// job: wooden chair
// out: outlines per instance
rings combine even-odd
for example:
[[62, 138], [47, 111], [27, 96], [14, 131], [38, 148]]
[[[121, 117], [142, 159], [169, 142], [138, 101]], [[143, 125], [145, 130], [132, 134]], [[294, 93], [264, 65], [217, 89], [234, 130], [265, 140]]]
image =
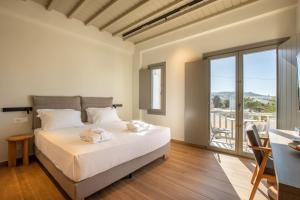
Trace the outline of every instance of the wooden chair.
[[[270, 139], [266, 136], [263, 136], [263, 137], [259, 135], [259, 132], [256, 125], [253, 125], [252, 128], [255, 134], [259, 136], [259, 142], [258, 140], [259, 146], [267, 147], [269, 140]], [[257, 171], [258, 167], [256, 163], [255, 169], [252, 176], [251, 180], [251, 184], [253, 184], [256, 176], [257, 175]], [[260, 142], [263, 140], [263, 143]]]
[[264, 136], [259, 135], [259, 134], [259, 132], [256, 125], [254, 125], [256, 124], [252, 125], [252, 128], [255, 133], [256, 134], [260, 136], [259, 137], [261, 142], [262, 139], [263, 141], [262, 146], [266, 147], [268, 144], [269, 140], [268, 136], [264, 135]]
[[268, 189], [268, 196], [270, 200], [277, 200], [278, 198], [278, 191], [276, 187], [277, 186], [270, 186]]
[[255, 180], [254, 183], [249, 199], [249, 200], [253, 200], [258, 187], [261, 180], [264, 178], [271, 182], [275, 182], [276, 180], [274, 169], [273, 161], [271, 157], [270, 158], [271, 153], [271, 149], [267, 147], [262, 146], [258, 133], [253, 131], [254, 130], [247, 130], [247, 135], [250, 143], [249, 147], [252, 148], [256, 161], [257, 167], [256, 171], [253, 175]]

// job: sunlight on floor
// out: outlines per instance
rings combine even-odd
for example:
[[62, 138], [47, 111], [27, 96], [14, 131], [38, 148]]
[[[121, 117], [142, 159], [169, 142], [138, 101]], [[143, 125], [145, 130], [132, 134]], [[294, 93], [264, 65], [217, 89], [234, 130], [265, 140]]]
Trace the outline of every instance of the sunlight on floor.
[[[252, 188], [252, 184], [250, 182], [254, 168], [255, 168], [254, 161], [253, 163], [245, 162], [245, 159], [243, 158], [233, 156], [224, 154], [214, 153], [214, 155], [220, 166], [223, 170], [232, 186], [241, 199], [248, 199]], [[267, 199], [267, 183], [268, 182], [264, 181], [259, 185], [259, 188], [256, 193], [255, 198], [256, 199]], [[229, 167], [229, 165], [232, 166], [236, 166], [236, 168]], [[247, 174], [246, 176], [244, 175]]]
[[[215, 138], [211, 141], [210, 145], [218, 148], [233, 150], [235, 149], [235, 139], [230, 139], [226, 140], [225, 138]], [[243, 150], [247, 152], [248, 153], [252, 153], [252, 151], [248, 146], [248, 144], [245, 140], [243, 143]]]

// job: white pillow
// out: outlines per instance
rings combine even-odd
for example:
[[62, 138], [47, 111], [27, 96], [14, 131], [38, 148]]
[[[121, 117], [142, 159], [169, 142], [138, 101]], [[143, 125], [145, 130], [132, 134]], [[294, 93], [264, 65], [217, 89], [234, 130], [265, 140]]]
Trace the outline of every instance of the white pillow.
[[117, 113], [115, 108], [107, 107], [103, 108], [87, 108], [86, 110], [87, 112], [88, 122], [93, 123], [114, 122], [112, 121], [121, 121]]
[[39, 109], [38, 111], [37, 109], [38, 116], [41, 120], [41, 128], [44, 130], [51, 130], [63, 128], [73, 127], [82, 126], [84, 125], [81, 120], [81, 112], [79, 111], [74, 110], [70, 109]]
[[93, 123], [93, 117], [95, 114], [95, 112], [100, 108], [88, 108], [86, 109], [87, 115], [87, 122], [89, 123]]

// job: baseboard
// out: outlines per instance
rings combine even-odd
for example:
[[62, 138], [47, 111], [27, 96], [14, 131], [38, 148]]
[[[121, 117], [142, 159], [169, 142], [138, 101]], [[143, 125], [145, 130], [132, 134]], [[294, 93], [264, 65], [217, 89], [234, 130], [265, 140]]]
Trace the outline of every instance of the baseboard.
[[[29, 161], [31, 162], [36, 160], [36, 158], [34, 154], [33, 154], [29, 156]], [[22, 157], [18, 158], [17, 158], [16, 162], [18, 167], [19, 164], [20, 165], [22, 165]], [[1, 168], [3, 166], [8, 166], [8, 161], [3, 161], [1, 162], [0, 163]]]

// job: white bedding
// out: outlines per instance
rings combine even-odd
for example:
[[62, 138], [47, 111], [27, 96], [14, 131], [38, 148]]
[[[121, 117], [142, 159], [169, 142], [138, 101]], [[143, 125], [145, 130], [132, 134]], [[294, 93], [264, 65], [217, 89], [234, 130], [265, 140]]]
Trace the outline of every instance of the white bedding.
[[146, 131], [137, 133], [127, 131], [126, 122], [121, 121], [119, 122], [113, 122], [101, 125], [101, 127], [112, 133], [112, 139], [111, 140], [95, 144], [90, 144], [80, 140], [79, 134], [84, 130], [96, 126], [94, 125], [86, 125], [82, 127], [65, 128], [53, 131], [44, 131], [40, 129], [35, 129], [35, 144], [41, 152], [51, 160], [55, 165], [59, 169], [68, 177], [72, 180], [77, 182], [93, 176], [104, 171], [138, 157], [142, 156], [155, 150], [167, 144], [170, 140], [170, 128], [155, 126], [151, 125], [150, 129]]

